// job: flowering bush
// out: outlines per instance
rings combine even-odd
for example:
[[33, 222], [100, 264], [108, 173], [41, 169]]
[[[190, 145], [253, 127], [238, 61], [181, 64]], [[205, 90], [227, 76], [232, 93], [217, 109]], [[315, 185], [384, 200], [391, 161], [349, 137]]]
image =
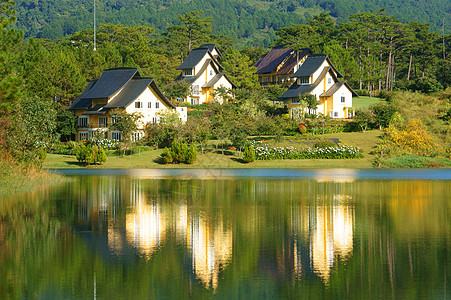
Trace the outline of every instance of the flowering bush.
[[94, 143], [99, 147], [100, 147], [106, 150], [118, 150], [120, 147], [120, 142], [116, 140], [103, 139], [92, 142]]
[[292, 147], [271, 147], [261, 142], [252, 142], [257, 160], [291, 159], [342, 159], [359, 158], [363, 157], [359, 147], [351, 146], [330, 147], [318, 148], [311, 148], [299, 149]]

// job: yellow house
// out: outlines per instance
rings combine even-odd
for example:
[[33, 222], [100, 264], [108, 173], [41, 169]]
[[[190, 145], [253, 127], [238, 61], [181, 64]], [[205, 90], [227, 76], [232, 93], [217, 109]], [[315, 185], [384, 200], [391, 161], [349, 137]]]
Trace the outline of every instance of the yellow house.
[[213, 93], [215, 89], [222, 87], [229, 89], [235, 88], [235, 85], [224, 72], [224, 69], [218, 61], [222, 55], [214, 44], [206, 44], [192, 50], [183, 62], [177, 69], [182, 71], [180, 75], [174, 80], [177, 81], [183, 80], [191, 85], [191, 93], [184, 101], [189, 102], [193, 105], [212, 102], [213, 98]]
[[187, 115], [186, 108], [180, 107], [176, 107], [166, 98], [152, 78], [142, 77], [137, 68], [111, 68], [103, 71], [99, 79], [90, 81], [85, 89], [82, 93], [73, 103], [70, 107], [77, 117], [77, 130], [76, 139], [77, 141], [90, 139], [95, 135], [101, 136], [107, 139], [122, 140], [122, 133], [119, 131], [112, 131], [108, 130], [108, 125], [113, 123], [115, 119], [115, 115], [110, 115], [109, 112], [114, 109], [121, 109], [128, 113], [139, 113], [142, 117], [137, 125], [139, 130], [134, 133], [134, 138], [139, 140], [144, 134], [144, 125], [150, 122], [157, 123], [159, 122], [158, 112], [168, 109], [177, 111], [182, 121], [186, 121]]
[[315, 95], [320, 104], [319, 104], [315, 110], [309, 113], [321, 114], [335, 118], [348, 118], [353, 116], [352, 101], [352, 96], [358, 96], [356, 92], [349, 86], [347, 82], [338, 79], [343, 77], [333, 65], [327, 55], [321, 54], [315, 54], [307, 57], [305, 61], [300, 67], [291, 77], [296, 80], [285, 93], [280, 96], [280, 99], [287, 101], [291, 117], [294, 117], [302, 113], [306, 112], [306, 108], [300, 102], [299, 97], [307, 94]]
[[258, 76], [259, 81], [262, 86], [279, 84], [290, 83], [294, 81], [291, 77], [298, 69], [300, 65], [304, 62], [306, 58], [310, 53], [310, 49], [302, 49], [298, 51], [289, 47], [281, 46], [273, 47], [270, 52], [260, 58], [255, 65], [257, 69], [256, 73]]

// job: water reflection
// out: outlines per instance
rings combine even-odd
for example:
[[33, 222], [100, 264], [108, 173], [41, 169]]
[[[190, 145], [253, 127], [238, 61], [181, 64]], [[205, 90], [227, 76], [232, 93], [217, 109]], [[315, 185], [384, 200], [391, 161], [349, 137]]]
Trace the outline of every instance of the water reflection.
[[[231, 259], [233, 250], [233, 236], [230, 224], [226, 224], [221, 216], [212, 220], [211, 216], [202, 211], [192, 207], [188, 207], [186, 203], [188, 195], [174, 193], [175, 197], [181, 198], [182, 203], [175, 205], [162, 199], [168, 193], [162, 193], [146, 185], [149, 181], [134, 179], [125, 182], [121, 181], [113, 181], [100, 177], [92, 180], [87, 184], [80, 184], [76, 195], [78, 211], [76, 222], [78, 227], [106, 233], [109, 255], [123, 257], [136, 254], [146, 260], [150, 260], [155, 253], [164, 245], [168, 235], [175, 235], [178, 243], [182, 245], [189, 252], [190, 264], [193, 272], [202, 284], [207, 288], [217, 289], [219, 274], [228, 264]], [[98, 192], [102, 186], [105, 190], [105, 193]], [[181, 201], [175, 198], [170, 200]], [[125, 211], [125, 216], [120, 215]], [[130, 252], [129, 248], [135, 250]]]
[[[353, 202], [349, 196], [331, 194], [332, 202], [327, 205], [304, 206], [302, 205], [292, 207], [291, 224], [291, 234], [293, 238], [293, 267], [294, 277], [299, 279], [303, 277], [303, 273], [311, 270], [320, 277], [327, 284], [334, 265], [338, 260], [345, 261], [352, 255], [353, 247], [354, 215], [353, 208], [349, 203]], [[306, 259], [302, 258], [306, 255]]]

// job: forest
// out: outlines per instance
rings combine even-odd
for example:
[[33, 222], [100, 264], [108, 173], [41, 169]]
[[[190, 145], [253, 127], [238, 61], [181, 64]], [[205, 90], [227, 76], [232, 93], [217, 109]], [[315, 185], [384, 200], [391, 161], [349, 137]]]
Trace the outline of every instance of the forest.
[[[177, 23], [177, 15], [192, 11], [201, 10], [209, 16], [216, 34], [225, 34], [237, 40], [238, 44], [244, 46], [270, 46], [275, 37], [275, 31], [280, 28], [296, 24], [307, 24], [311, 17], [322, 12], [327, 12], [339, 23], [348, 22], [351, 15], [361, 12], [370, 12], [375, 13], [384, 8], [386, 13], [405, 23], [412, 21], [431, 24], [432, 31], [449, 33], [451, 26], [451, 20], [448, 1], [444, 0], [429, 1], [425, 0], [412, 1], [402, 0], [366, 0], [362, 1], [328, 0], [234, 0], [227, 1], [215, 0], [169, 0], [143, 1], [133, 0], [129, 1], [111, 0], [96, 2], [97, 23], [121, 24], [125, 26], [146, 26], [154, 28], [159, 35], [164, 32], [166, 28]], [[61, 38], [87, 28], [93, 28], [93, 1], [74, 0], [69, 2], [59, 0], [51, 1], [21, 0], [13, 7], [17, 11], [18, 21], [15, 26], [24, 31], [26, 37], [34, 37], [54, 39]]]
[[[0, 59], [2, 66], [0, 71], [0, 147], [7, 150], [2, 152], [3, 158], [26, 162], [39, 162], [45, 154], [38, 143], [71, 136], [74, 132], [75, 124], [72, 115], [67, 109], [71, 102], [79, 96], [88, 81], [99, 77], [103, 69], [114, 67], [137, 67], [143, 75], [153, 77], [169, 98], [176, 98], [182, 89], [172, 82], [178, 74], [176, 68], [193, 47], [206, 43], [215, 43], [223, 54], [221, 63], [238, 88], [234, 91], [236, 104], [232, 111], [237, 111], [247, 104], [269, 118], [279, 118], [285, 113], [282, 105], [279, 109], [272, 104], [287, 87], [260, 88], [256, 77], [254, 63], [271, 48], [260, 46], [238, 48], [235, 43], [236, 39], [232, 23], [227, 35], [214, 26], [214, 16], [198, 10], [176, 15], [176, 23], [158, 22], [167, 26], [158, 28], [142, 25], [124, 26], [100, 21], [96, 31], [96, 50], [93, 44], [93, 29], [83, 29], [64, 36], [41, 38], [25, 38], [25, 32], [16, 29], [22, 20], [20, 11], [16, 13], [17, 6], [10, 0], [1, 0], [0, 23]], [[388, 15], [384, 9], [376, 12], [365, 12], [353, 14], [340, 24], [328, 12], [310, 16], [303, 25], [293, 19], [293, 25], [285, 26], [286, 22], [281, 19], [280, 27], [274, 31], [273, 41], [269, 45], [288, 45], [296, 49], [308, 47], [315, 53], [326, 53], [350, 84], [360, 95], [379, 96], [390, 98], [390, 93], [396, 91], [409, 91], [431, 94], [441, 92], [449, 96], [451, 62], [448, 56], [450, 45], [450, 35], [433, 31], [428, 24], [415, 21], [403, 23], [396, 17]], [[446, 109], [446, 105], [439, 111], [443, 122], [448, 122]], [[282, 122], [272, 120], [266, 124], [277, 126]], [[446, 135], [447, 131], [439, 130], [438, 135]], [[284, 129], [274, 129], [270, 132], [282, 132]], [[275, 5], [282, 2], [277, 1], [269, 5]], [[253, 29], [261, 25], [252, 24]], [[218, 128], [212, 128], [212, 132], [217, 132]], [[219, 113], [224, 110], [216, 108]]]

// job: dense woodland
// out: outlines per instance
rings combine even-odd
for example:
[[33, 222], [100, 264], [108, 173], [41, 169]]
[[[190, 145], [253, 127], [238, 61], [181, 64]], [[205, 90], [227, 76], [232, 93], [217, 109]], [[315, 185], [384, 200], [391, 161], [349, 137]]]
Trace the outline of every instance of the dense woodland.
[[[269, 46], [275, 37], [275, 31], [280, 28], [296, 24], [307, 24], [311, 17], [322, 12], [327, 12], [339, 23], [347, 22], [352, 14], [363, 12], [376, 12], [382, 9], [402, 22], [407, 23], [411, 21], [431, 24], [431, 29], [436, 32], [441, 31], [444, 23], [445, 32], [449, 32], [451, 27], [450, 10], [448, 0], [436, 0], [432, 1], [422, 0], [413, 1], [401, 0], [370, 0], [356, 1], [334, 0], [232, 0], [228, 1], [214, 0], [169, 0], [143, 1], [133, 0], [127, 1], [96, 1], [96, 10], [99, 23], [123, 24], [125, 26], [148, 26], [154, 28], [160, 34], [165, 32], [166, 28], [177, 23], [177, 15], [192, 11], [201, 10], [212, 19], [212, 24], [216, 34], [225, 34], [240, 41], [241, 45], [256, 45]], [[74, 0], [69, 2], [60, 0], [49, 1], [19, 0], [14, 8], [18, 13], [18, 20], [17, 27], [25, 32], [25, 37], [35, 37], [55, 39], [63, 37], [84, 29], [93, 27], [93, 1]]]
[[[97, 29], [96, 52], [93, 43], [93, 29], [85, 29], [57, 39], [31, 38], [25, 40], [23, 32], [15, 29], [15, 24], [22, 22], [20, 12], [16, 23], [15, 3], [9, 0], [1, 0], [0, 23], [0, 59], [2, 66], [0, 72], [0, 146], [10, 151], [3, 152], [22, 161], [33, 161], [42, 157], [38, 146], [40, 141], [55, 139], [55, 137], [70, 137], [74, 132], [74, 121], [67, 107], [82, 91], [89, 80], [97, 78], [105, 68], [125, 66], [137, 67], [143, 75], [153, 77], [169, 98], [174, 98], [187, 91], [172, 82], [178, 74], [176, 68], [193, 48], [204, 43], [215, 43], [224, 55], [221, 63], [238, 88], [235, 92], [235, 99], [238, 103], [234, 110], [246, 109], [259, 111], [255, 114], [276, 118], [285, 113], [283, 108], [268, 104], [282, 93], [286, 87], [260, 88], [256, 77], [254, 63], [270, 48], [256, 47], [236, 48], [233, 24], [222, 21], [223, 25], [232, 27], [223, 36], [215, 24], [214, 13], [195, 11], [177, 15], [175, 24], [168, 22], [157, 22], [168, 26], [155, 28], [143, 25], [127, 26], [101, 22]], [[448, 56], [451, 36], [432, 31], [428, 24], [415, 21], [404, 23], [384, 12], [351, 14], [345, 22], [337, 23], [327, 12], [309, 17], [305, 24], [284, 21], [290, 14], [282, 10], [284, 17], [279, 19], [281, 24], [275, 32], [273, 45], [287, 44], [296, 49], [308, 47], [315, 53], [328, 54], [335, 66], [346, 76], [346, 80], [362, 95], [380, 95], [397, 90], [410, 90], [430, 94], [446, 90], [450, 84], [451, 64]], [[276, 125], [284, 122], [274, 121], [263, 123]], [[215, 8], [226, 16], [228, 10]], [[243, 14], [252, 14], [252, 10], [243, 10]], [[250, 24], [251, 28], [261, 28], [256, 24]], [[218, 136], [219, 128], [211, 128]], [[282, 2], [278, 1], [270, 4], [277, 6]], [[194, 1], [181, 4], [192, 5]], [[72, 8], [80, 7], [71, 3]], [[131, 14], [129, 19], [137, 19]], [[270, 132], [282, 132], [277, 129]]]

